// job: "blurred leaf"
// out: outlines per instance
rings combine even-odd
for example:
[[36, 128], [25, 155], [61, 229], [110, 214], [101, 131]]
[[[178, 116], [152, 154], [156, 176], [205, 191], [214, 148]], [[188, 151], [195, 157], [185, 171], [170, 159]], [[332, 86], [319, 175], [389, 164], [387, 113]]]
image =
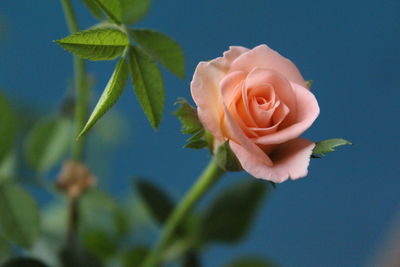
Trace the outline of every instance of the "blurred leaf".
[[[184, 256], [183, 260], [182, 267], [200, 267], [201, 265], [200, 259], [199, 257], [194, 251], [190, 251]], [[250, 265], [249, 265], [248, 267], [254, 267]]]
[[94, 0], [101, 8], [110, 19], [116, 23], [119, 24], [121, 23], [122, 16], [122, 12], [121, 1], [119, 0]]
[[124, 58], [120, 58], [111, 77], [106, 86], [98, 102], [86, 124], [84, 128], [79, 135], [80, 136], [84, 134], [105, 114], [117, 101], [121, 95], [126, 85], [127, 80], [128, 76], [128, 70]]
[[10, 251], [8, 243], [0, 236], [0, 262], [3, 262], [3, 258], [4, 260], [10, 253]]
[[8, 180], [15, 177], [16, 173], [17, 163], [17, 156], [15, 151], [11, 151], [3, 160], [0, 164], [0, 184], [4, 181]]
[[61, 251], [60, 256], [62, 262], [62, 266], [65, 267], [89, 267], [87, 266], [94, 267], [99, 267], [103, 266], [99, 260], [93, 255], [89, 252], [77, 244], [70, 244], [70, 246], [66, 247]]
[[91, 60], [112, 60], [121, 55], [126, 47], [130, 44], [128, 36], [123, 32], [117, 29], [103, 28], [96, 28], [78, 32], [62, 39], [55, 41], [66, 50], [80, 57]]
[[220, 168], [221, 168], [226, 171], [241, 171], [242, 167], [239, 161], [236, 156], [231, 149], [229, 143], [229, 139], [219, 146], [215, 155], [215, 159]]
[[203, 140], [192, 140], [190, 141], [184, 145], [185, 148], [200, 149], [205, 148], [203, 147], [207, 147], [208, 144], [207, 141]]
[[44, 263], [36, 259], [30, 258], [16, 258], [9, 260], [2, 264], [1, 267], [48, 267]]
[[228, 267], [271, 267], [275, 267], [278, 266], [273, 263], [264, 259], [261, 259], [257, 257], [245, 257], [237, 259], [236, 259], [225, 266]]
[[146, 52], [154, 59], [158, 61], [166, 68], [174, 74], [183, 79], [185, 75], [185, 62], [184, 53], [182, 49], [178, 43], [166, 35], [160, 32], [154, 30], [144, 29], [130, 29], [129, 33], [136, 43]]
[[103, 18], [103, 14], [101, 8], [98, 4], [96, 0], [83, 0], [83, 2], [88, 9], [91, 13], [94, 16], [99, 19], [101, 19]]
[[139, 21], [140, 20], [147, 14], [150, 8], [151, 4], [151, 0], [119, 0], [121, 1], [122, 11], [122, 21], [126, 24], [132, 24]]
[[4, 237], [9, 241], [17, 244], [25, 248], [30, 248], [39, 233], [39, 212], [37, 204], [28, 192], [27, 192], [21, 187], [14, 183], [7, 182], [0, 185], [0, 231]]
[[118, 211], [118, 206], [114, 199], [106, 193], [101, 191], [97, 189], [91, 189], [85, 193], [81, 200], [80, 204], [81, 224], [81, 231], [83, 235], [87, 230], [94, 229], [100, 229], [105, 231], [113, 236], [117, 234], [116, 214]]
[[174, 103], [180, 106], [178, 108], [174, 113], [174, 115], [177, 116], [180, 121], [182, 125], [181, 131], [185, 134], [193, 134], [197, 133], [203, 129], [203, 127], [199, 119], [197, 114], [197, 110], [192, 106], [189, 104], [187, 100], [183, 98], [180, 98]]
[[219, 241], [220, 242], [234, 243], [240, 241], [246, 234], [266, 193], [267, 188], [267, 184], [265, 183], [248, 179], [248, 180], [234, 184], [222, 190], [207, 207], [204, 213], [200, 231], [200, 237], [205, 242]]
[[123, 267], [127, 267], [140, 266], [149, 252], [148, 248], [144, 246], [137, 246], [123, 253], [121, 259], [122, 265]]
[[25, 153], [26, 159], [32, 168], [39, 171], [46, 171], [53, 167], [65, 154], [71, 141], [72, 133], [72, 124], [69, 119], [62, 117], [51, 117], [38, 121], [36, 125], [32, 128], [28, 134], [25, 145]]
[[17, 123], [16, 119], [16, 115], [5, 95], [0, 92], [0, 164], [11, 150], [14, 144], [14, 140], [16, 136], [17, 131], [16, 124]]
[[144, 112], [151, 124], [153, 128], [157, 128], [161, 120], [163, 111], [165, 98], [164, 93], [164, 89], [162, 75], [156, 63], [144, 52], [139, 48], [131, 46], [129, 53], [129, 63], [131, 78], [135, 92]]
[[117, 251], [117, 247], [116, 240], [112, 239], [109, 234], [102, 230], [97, 228], [93, 228], [86, 230], [83, 234], [83, 245], [88, 251], [92, 253], [100, 259], [104, 260], [109, 258], [115, 255]]
[[149, 212], [152, 216], [158, 223], [163, 224], [168, 218], [174, 208], [174, 203], [169, 196], [155, 185], [143, 179], [137, 178], [135, 181], [135, 185], [138, 192], [141, 198], [144, 202]]
[[335, 148], [339, 146], [346, 145], [351, 145], [352, 143], [346, 140], [338, 138], [334, 138], [336, 139], [330, 139], [322, 141], [316, 143], [316, 145], [313, 150], [313, 154], [317, 154], [323, 156], [326, 154], [326, 153], [335, 151], [334, 147]]

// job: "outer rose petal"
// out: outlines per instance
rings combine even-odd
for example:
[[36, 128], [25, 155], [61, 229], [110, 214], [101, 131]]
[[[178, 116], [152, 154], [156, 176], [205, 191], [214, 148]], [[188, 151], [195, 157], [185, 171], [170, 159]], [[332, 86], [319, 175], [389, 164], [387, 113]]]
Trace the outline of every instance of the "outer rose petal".
[[280, 73], [289, 80], [298, 84], [302, 86], [306, 87], [304, 79], [299, 71], [295, 65], [288, 59], [282, 56], [277, 52], [273, 50], [266, 45], [262, 45], [258, 46], [248, 52], [243, 54], [234, 61], [231, 68], [232, 71], [239, 70], [250, 72], [255, 67], [261, 68], [265, 68], [274, 70]]
[[201, 121], [206, 128], [215, 136], [221, 138], [221, 134], [219, 124], [220, 113], [222, 112], [221, 95], [219, 84], [228, 71], [232, 62], [242, 54], [248, 51], [248, 49], [243, 47], [230, 47], [230, 50], [225, 52], [223, 57], [217, 58], [208, 62], [200, 62], [195, 71], [191, 84], [191, 94], [198, 108], [198, 114]]
[[237, 157], [245, 171], [257, 178], [268, 180], [277, 183], [283, 182], [289, 178], [296, 179], [306, 176], [308, 172], [308, 167], [313, 148], [316, 147], [314, 143], [305, 139], [297, 138], [277, 146], [272, 154], [270, 155], [273, 161], [273, 166], [269, 166], [261, 162], [258, 157], [251, 153], [242, 146], [231, 140], [230, 143], [230, 147]]
[[297, 116], [296, 121], [292, 124], [283, 129], [281, 129], [274, 133], [254, 139], [257, 144], [267, 145], [274, 144], [280, 144], [292, 139], [299, 137], [303, 132], [309, 128], [318, 116], [320, 111], [318, 103], [313, 94], [306, 88], [299, 85], [295, 83], [291, 83], [291, 85], [295, 94], [297, 103]]

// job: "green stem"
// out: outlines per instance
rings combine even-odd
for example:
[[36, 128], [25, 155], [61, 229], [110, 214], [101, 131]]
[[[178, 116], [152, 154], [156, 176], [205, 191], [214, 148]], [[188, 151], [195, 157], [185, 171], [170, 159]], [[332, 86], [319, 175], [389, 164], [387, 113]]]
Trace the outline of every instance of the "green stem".
[[[74, 126], [74, 132], [75, 136], [79, 136], [78, 135], [85, 125], [87, 118], [88, 111], [89, 93], [89, 89], [87, 85], [86, 78], [86, 73], [85, 64], [84, 60], [76, 56], [73, 56], [74, 70], [75, 103]], [[61, 0], [61, 2], [65, 16], [69, 31], [72, 34], [79, 31], [77, 20], [70, 0]], [[77, 140], [73, 139], [72, 148], [72, 158], [76, 160], [81, 160], [83, 156], [84, 145], [85, 141], [85, 137], [83, 136]]]
[[167, 221], [160, 239], [156, 246], [146, 258], [142, 266], [143, 267], [153, 267], [158, 266], [161, 260], [163, 251], [167, 245], [171, 240], [177, 228], [182, 222], [185, 217], [192, 209], [195, 205], [201, 198], [218, 180], [225, 172], [218, 166], [214, 160], [211, 160], [209, 164], [187, 194], [185, 195], [183, 199], [176, 208]]

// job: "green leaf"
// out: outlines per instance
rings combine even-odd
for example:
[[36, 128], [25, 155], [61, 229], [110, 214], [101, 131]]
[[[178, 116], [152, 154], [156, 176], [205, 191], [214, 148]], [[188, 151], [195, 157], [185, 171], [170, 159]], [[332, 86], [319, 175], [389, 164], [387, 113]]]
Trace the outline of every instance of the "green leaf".
[[139, 48], [132, 46], [131, 47], [128, 54], [131, 78], [135, 92], [144, 112], [151, 124], [153, 128], [157, 128], [161, 120], [165, 101], [163, 82], [162, 75], [156, 63], [144, 52]]
[[82, 0], [85, 5], [88, 9], [92, 15], [99, 19], [102, 19], [103, 17], [103, 13], [100, 6], [98, 4], [96, 0]]
[[120, 0], [123, 12], [122, 10], [122, 21], [126, 24], [132, 24], [139, 21], [140, 20], [147, 14], [150, 8], [151, 4], [151, 0]]
[[210, 242], [215, 241], [220, 242], [235, 243], [241, 240], [246, 234], [267, 191], [267, 183], [248, 179], [246, 181], [240, 182], [230, 186], [219, 193], [205, 210], [200, 228], [200, 238], [202, 238], [204, 242]]
[[148, 247], [142, 246], [137, 246], [123, 253], [121, 258], [122, 266], [125, 267], [140, 266], [150, 251]]
[[335, 148], [339, 146], [346, 145], [351, 145], [352, 143], [346, 140], [338, 138], [334, 138], [336, 139], [330, 139], [322, 141], [316, 143], [316, 145], [313, 150], [313, 154], [317, 154], [323, 156], [326, 154], [326, 153], [335, 151], [334, 147]]
[[85, 193], [80, 202], [81, 220], [82, 225], [81, 229], [83, 234], [91, 229], [100, 229], [107, 232], [112, 236], [116, 236], [118, 232], [116, 221], [116, 214], [118, 211], [118, 206], [115, 200], [110, 196], [106, 193], [100, 190], [96, 189], [91, 189]]
[[141, 198], [144, 202], [148, 210], [151, 215], [158, 223], [163, 224], [168, 218], [170, 214], [174, 208], [174, 203], [169, 196], [155, 185], [143, 179], [137, 178], [135, 181], [135, 185], [138, 192]]
[[182, 125], [181, 131], [185, 134], [194, 134], [199, 131], [203, 129], [203, 127], [199, 119], [197, 114], [197, 110], [192, 106], [189, 104], [187, 100], [183, 98], [180, 98], [174, 103], [180, 106], [178, 108], [174, 113], [174, 115], [177, 116], [180, 121]]
[[166, 35], [157, 31], [148, 29], [130, 29], [129, 33], [136, 43], [154, 59], [158, 61], [166, 68], [174, 74], [183, 79], [185, 75], [185, 62], [184, 53], [182, 49], [178, 43]]
[[120, 30], [108, 28], [96, 28], [78, 32], [64, 38], [56, 41], [58, 44], [66, 50], [82, 58], [92, 60], [112, 60], [121, 55], [126, 47], [130, 44], [128, 36]]
[[190, 141], [184, 145], [185, 148], [200, 149], [205, 148], [203, 147], [207, 147], [208, 144], [207, 141], [203, 140], [192, 140]]
[[8, 257], [10, 253], [10, 249], [8, 243], [3, 239], [4, 238], [0, 236], [0, 262], [3, 262], [4, 259]]
[[1, 265], [1, 267], [47, 267], [47, 265], [40, 261], [36, 259], [30, 258], [15, 258], [10, 260], [9, 260]]
[[30, 248], [39, 233], [39, 213], [38, 206], [30, 194], [26, 192], [23, 188], [14, 183], [7, 182], [0, 185], [0, 231], [3, 237], [9, 241], [17, 244], [25, 248]]
[[13, 146], [17, 131], [16, 126], [16, 115], [10, 104], [4, 95], [0, 92], [0, 164], [4, 159], [10, 152]]
[[278, 267], [275, 264], [267, 260], [259, 258], [260, 257], [243, 257], [233, 261], [226, 265], [226, 267], [271, 267]]
[[242, 167], [239, 161], [236, 156], [231, 149], [229, 144], [229, 140], [228, 140], [223, 143], [223, 144], [219, 146], [215, 155], [215, 159], [220, 168], [221, 168], [226, 171], [241, 171]]
[[25, 153], [26, 159], [30, 166], [36, 170], [41, 171], [46, 171], [53, 167], [66, 153], [72, 138], [72, 125], [69, 119], [62, 117], [52, 117], [41, 120], [32, 128], [28, 134], [25, 145]]
[[116, 240], [112, 239], [107, 232], [101, 229], [96, 228], [92, 228], [87, 230], [83, 234], [83, 246], [90, 252], [100, 259], [106, 260], [116, 255], [117, 249], [117, 245]]
[[124, 58], [120, 58], [118, 62], [113, 73], [104, 90], [89, 119], [84, 128], [79, 135], [80, 137], [84, 134], [105, 114], [117, 101], [121, 95], [126, 85], [127, 80], [128, 76], [128, 69]]
[[94, 0], [111, 20], [118, 24], [122, 23], [121, 22], [122, 16], [122, 8], [120, 0]]

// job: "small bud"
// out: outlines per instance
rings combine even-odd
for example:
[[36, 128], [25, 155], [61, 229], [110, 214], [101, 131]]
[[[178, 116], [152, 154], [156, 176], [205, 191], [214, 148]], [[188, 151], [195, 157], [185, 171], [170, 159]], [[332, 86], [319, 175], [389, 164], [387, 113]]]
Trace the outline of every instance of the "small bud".
[[57, 184], [56, 184], [58, 188], [69, 196], [73, 198], [81, 196], [87, 189], [93, 187], [96, 183], [96, 179], [89, 170], [86, 165], [80, 162], [72, 160], [68, 160], [63, 163], [63, 166], [57, 180]]

